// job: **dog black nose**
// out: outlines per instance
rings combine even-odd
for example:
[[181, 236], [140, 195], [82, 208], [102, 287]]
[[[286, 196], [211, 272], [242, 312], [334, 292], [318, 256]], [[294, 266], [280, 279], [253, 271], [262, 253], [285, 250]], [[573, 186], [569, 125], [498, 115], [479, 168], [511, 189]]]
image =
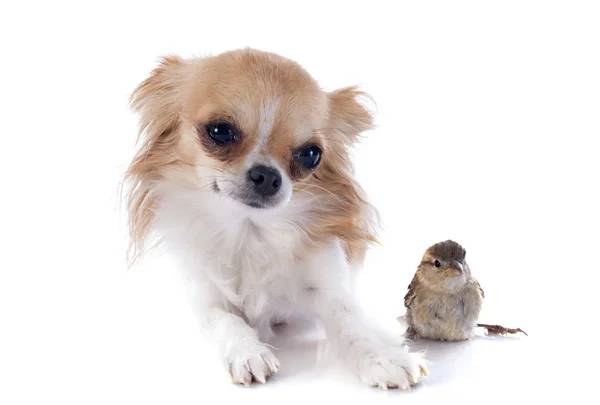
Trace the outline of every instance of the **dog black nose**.
[[279, 172], [275, 169], [262, 165], [258, 165], [249, 170], [248, 174], [250, 179], [254, 185], [255, 192], [265, 197], [271, 196], [277, 193], [282, 183], [282, 178]]

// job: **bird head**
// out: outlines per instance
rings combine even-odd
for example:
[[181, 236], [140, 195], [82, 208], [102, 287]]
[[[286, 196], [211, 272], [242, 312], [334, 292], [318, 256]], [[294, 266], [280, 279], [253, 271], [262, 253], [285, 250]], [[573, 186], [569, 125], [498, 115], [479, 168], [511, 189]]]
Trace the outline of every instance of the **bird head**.
[[469, 271], [468, 266], [465, 261], [466, 251], [460, 244], [451, 240], [447, 240], [435, 244], [428, 248], [425, 253], [419, 266], [419, 270], [421, 278], [430, 285], [440, 285], [444, 286], [450, 284], [454, 285], [464, 283], [468, 275]]

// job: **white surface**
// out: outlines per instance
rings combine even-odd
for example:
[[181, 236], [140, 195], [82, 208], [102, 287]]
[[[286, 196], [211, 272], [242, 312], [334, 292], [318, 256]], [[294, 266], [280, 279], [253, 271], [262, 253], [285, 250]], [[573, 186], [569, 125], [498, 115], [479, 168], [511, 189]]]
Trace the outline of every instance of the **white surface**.
[[[597, 294], [599, 263], [599, 227], [600, 43], [599, 8], [596, 2], [513, 1], [495, 2], [404, 2], [394, 7], [375, 1], [354, 5], [326, 2], [289, 4], [169, 1], [161, 5], [47, 2], [3, 4], [0, 19], [2, 43], [0, 85], [2, 143], [0, 165], [2, 179], [0, 281], [0, 403], [129, 404], [255, 403], [332, 401], [339, 403], [387, 400], [417, 403], [432, 401], [499, 402], [569, 397], [574, 400], [595, 391]], [[394, 319], [403, 312], [402, 297], [425, 247], [450, 237], [466, 246], [469, 263], [488, 295], [481, 321], [523, 327], [530, 337], [478, 338], [466, 343], [428, 345], [432, 376], [410, 393], [386, 392], [362, 386], [328, 360], [306, 325], [291, 326], [278, 341], [281, 372], [263, 387], [234, 387], [204, 344], [166, 258], [152, 258], [127, 273], [123, 264], [124, 232], [115, 210], [117, 183], [132, 153], [137, 121], [126, 107], [128, 94], [146, 76], [159, 55], [213, 53], [245, 45], [281, 53], [302, 63], [326, 89], [360, 83], [378, 102], [377, 127], [356, 152], [357, 173], [385, 220], [384, 246], [372, 252], [359, 285], [366, 310], [397, 334], [400, 330]]]

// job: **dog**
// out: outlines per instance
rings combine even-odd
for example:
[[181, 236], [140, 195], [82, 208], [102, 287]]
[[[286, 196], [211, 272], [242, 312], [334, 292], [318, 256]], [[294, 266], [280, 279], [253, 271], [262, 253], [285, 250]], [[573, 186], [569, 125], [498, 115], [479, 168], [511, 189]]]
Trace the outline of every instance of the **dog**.
[[400, 342], [380, 331], [362, 313], [352, 293], [353, 281], [371, 244], [377, 242], [378, 214], [355, 179], [349, 151], [362, 134], [373, 127], [373, 116], [363, 101], [369, 96], [354, 86], [330, 92], [324, 91], [300, 64], [279, 55], [252, 49], [242, 49], [200, 58], [165, 57], [131, 95], [131, 107], [140, 117], [138, 149], [125, 175], [127, 214], [131, 242], [128, 256], [131, 264], [152, 247], [160, 243], [177, 256], [195, 288], [194, 304], [200, 312], [202, 325], [212, 338], [234, 383], [248, 385], [255, 380], [262, 383], [279, 368], [279, 362], [268, 344], [274, 323], [280, 323], [297, 314], [312, 314], [322, 321], [329, 342], [364, 383], [377, 387], [408, 389], [428, 373], [422, 355], [406, 351]]

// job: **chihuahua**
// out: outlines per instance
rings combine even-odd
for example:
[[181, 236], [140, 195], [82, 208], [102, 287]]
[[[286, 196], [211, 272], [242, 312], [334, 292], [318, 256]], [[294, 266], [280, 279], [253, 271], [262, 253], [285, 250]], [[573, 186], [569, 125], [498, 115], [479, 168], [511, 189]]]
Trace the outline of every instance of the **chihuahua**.
[[279, 362], [269, 343], [275, 325], [297, 314], [311, 314], [322, 321], [328, 340], [343, 360], [364, 382], [375, 387], [407, 389], [427, 373], [422, 355], [408, 352], [402, 344], [373, 325], [361, 311], [352, 291], [353, 280], [371, 243], [377, 242], [377, 213], [355, 179], [349, 152], [361, 134], [373, 127], [373, 117], [362, 101], [369, 96], [353, 86], [326, 93], [299, 64], [278, 55], [251, 49], [242, 49], [202, 58], [165, 57], [132, 94], [131, 105], [140, 118], [138, 149], [125, 175], [126, 199], [131, 244], [129, 254], [131, 264], [157, 242], [176, 255], [194, 287], [194, 304], [201, 313], [201, 323], [216, 344], [225, 367], [234, 383], [248, 385], [255, 380], [262, 383], [279, 368]]

